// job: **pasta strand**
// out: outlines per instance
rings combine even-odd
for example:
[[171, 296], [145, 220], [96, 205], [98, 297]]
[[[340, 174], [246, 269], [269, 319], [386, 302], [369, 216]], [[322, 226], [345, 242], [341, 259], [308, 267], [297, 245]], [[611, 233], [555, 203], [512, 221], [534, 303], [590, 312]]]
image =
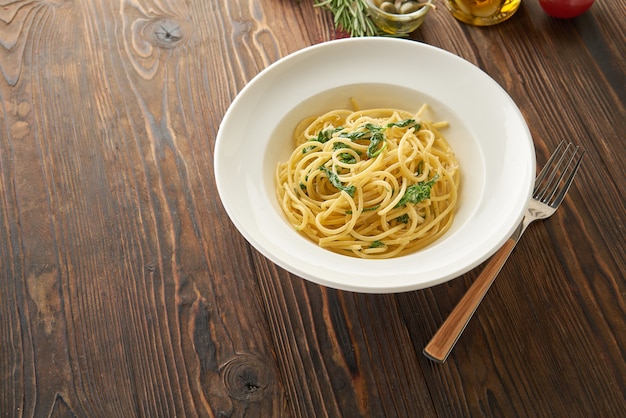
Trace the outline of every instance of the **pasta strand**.
[[450, 146], [438, 129], [448, 126], [446, 121], [433, 123], [421, 120], [426, 108], [426, 104], [415, 113], [397, 109], [333, 110], [317, 117], [309, 117], [298, 124], [294, 132], [295, 149], [288, 161], [278, 164], [275, 175], [278, 200], [289, 223], [298, 231], [325, 249], [347, 255], [364, 258], [390, 258], [414, 252], [431, 244], [444, 234], [452, 225], [457, 204], [460, 175], [458, 162]]

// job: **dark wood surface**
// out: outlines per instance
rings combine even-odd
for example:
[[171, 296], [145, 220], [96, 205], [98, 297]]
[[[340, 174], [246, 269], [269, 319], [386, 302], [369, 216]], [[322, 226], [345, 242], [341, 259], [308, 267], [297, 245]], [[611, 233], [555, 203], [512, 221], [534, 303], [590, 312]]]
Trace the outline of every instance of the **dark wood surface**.
[[251, 248], [230, 222], [218, 199], [213, 174], [213, 147], [220, 120], [237, 92], [260, 70], [290, 52], [341, 36], [333, 28], [331, 16], [308, 0], [93, 0], [2, 1], [0, 6], [0, 417], [469, 417], [626, 417], [625, 154], [626, 10], [621, 0], [598, 0], [587, 13], [573, 20], [555, 20], [544, 14], [536, 0], [525, 0], [513, 19], [493, 27], [477, 28], [454, 21], [442, 4], [411, 38], [451, 51], [478, 65], [504, 87], [522, 110], [534, 138], [539, 167], [562, 138], [586, 148], [584, 165], [563, 205], [550, 220], [530, 226], [445, 364], [435, 364], [422, 356], [422, 349], [479, 272], [480, 268], [432, 289], [392, 295], [365, 295], [324, 288], [284, 272]]

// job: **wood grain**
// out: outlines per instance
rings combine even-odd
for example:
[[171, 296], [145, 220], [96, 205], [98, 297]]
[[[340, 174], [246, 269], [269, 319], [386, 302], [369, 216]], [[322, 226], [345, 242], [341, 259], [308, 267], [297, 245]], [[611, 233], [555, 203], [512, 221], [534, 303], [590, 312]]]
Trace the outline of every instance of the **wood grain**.
[[213, 171], [213, 148], [220, 120], [236, 95], [251, 78], [279, 58], [307, 46], [344, 36], [333, 29], [332, 16], [310, 0], [214, 1], [188, 0], [0, 0], [0, 417], [404, 417], [531, 416], [626, 417], [625, 176], [626, 158], [623, 147], [626, 58], [624, 53], [626, 12], [618, 0], [597, 1], [588, 13], [571, 21], [547, 18], [536, 2], [526, 1], [511, 20], [491, 28], [476, 28], [456, 22], [441, 4], [411, 39], [444, 48], [476, 64], [501, 84], [522, 110], [534, 137], [539, 167], [562, 138], [583, 146], [588, 155], [562, 207], [549, 221], [529, 227], [446, 363], [437, 365], [420, 354], [425, 344], [477, 276], [480, 268], [434, 288], [394, 295], [355, 294], [317, 286], [281, 270], [250, 247], [229, 220], [218, 198]]
[[[2, 137], [2, 198], [3, 252], [3, 262], [2, 323], [8, 328], [2, 343], [3, 361], [2, 376], [11, 378], [0, 410], [41, 417], [61, 407], [78, 416], [219, 416], [254, 405], [258, 417], [283, 408], [262, 309], [254, 293], [254, 274], [249, 263], [231, 263], [232, 254], [247, 253], [246, 245], [231, 227], [215, 228], [215, 224], [228, 224], [212, 186], [211, 141], [224, 109], [246, 80], [268, 63], [233, 52], [253, 39], [239, 39], [238, 29], [228, 26], [232, 39], [205, 33], [196, 21], [213, 18], [227, 25], [236, 20], [254, 21], [248, 10], [211, 10], [208, 4], [129, 2], [70, 2], [62, 4], [16, 4], [9, 7], [30, 8], [31, 17], [12, 21], [7, 36], [24, 40], [22, 68], [7, 68], [2, 96], [6, 128]], [[208, 77], [208, 63], [223, 59], [223, 53], [240, 58], [245, 67], [233, 59], [217, 78]], [[276, 59], [276, 45], [264, 39], [268, 60]], [[14, 63], [10, 54], [3, 55], [2, 62]]]

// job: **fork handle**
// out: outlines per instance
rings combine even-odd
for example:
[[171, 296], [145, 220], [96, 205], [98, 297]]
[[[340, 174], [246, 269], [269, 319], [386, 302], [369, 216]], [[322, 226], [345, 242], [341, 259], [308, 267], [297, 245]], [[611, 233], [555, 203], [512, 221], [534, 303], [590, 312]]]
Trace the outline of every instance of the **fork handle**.
[[423, 352], [425, 356], [434, 361], [441, 363], [445, 362], [457, 341], [498, 274], [511, 253], [517, 242], [516, 237], [511, 237], [505, 243], [492, 257], [484, 269], [441, 326], [424, 349]]

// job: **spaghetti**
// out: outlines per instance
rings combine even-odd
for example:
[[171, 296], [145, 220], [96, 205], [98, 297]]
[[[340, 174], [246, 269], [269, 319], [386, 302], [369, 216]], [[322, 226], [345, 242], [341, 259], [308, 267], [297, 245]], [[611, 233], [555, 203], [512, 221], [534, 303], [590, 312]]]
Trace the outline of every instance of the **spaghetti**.
[[438, 129], [448, 124], [444, 122], [434, 123], [421, 120], [426, 104], [416, 114], [396, 109], [372, 109], [359, 111], [333, 110], [321, 116], [306, 118], [294, 130], [296, 147], [287, 162], [277, 164], [276, 179], [278, 200], [289, 223], [297, 230], [322, 247], [338, 253], [364, 258], [388, 258], [414, 252], [434, 242], [449, 229], [453, 221], [459, 183], [458, 163], [452, 150]]

